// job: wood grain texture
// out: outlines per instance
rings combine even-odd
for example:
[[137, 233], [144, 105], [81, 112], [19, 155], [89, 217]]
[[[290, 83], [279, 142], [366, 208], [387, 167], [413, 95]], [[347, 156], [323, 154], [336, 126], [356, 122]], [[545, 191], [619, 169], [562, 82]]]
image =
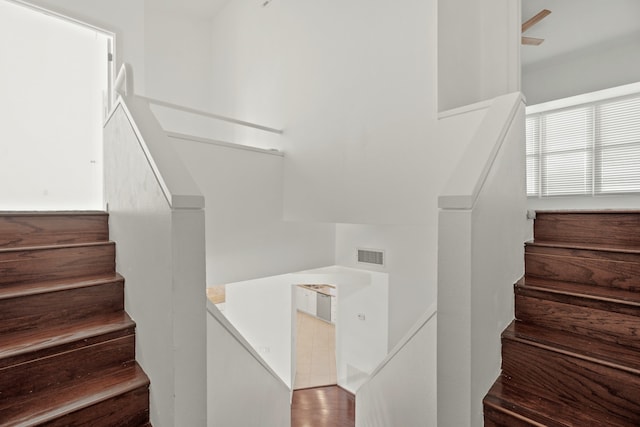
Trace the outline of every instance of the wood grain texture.
[[[50, 292], [32, 293], [26, 295], [0, 299], [0, 334], [26, 330], [38, 329], [42, 330], [51, 325], [71, 323], [97, 315], [118, 312], [124, 310], [124, 281], [121, 277], [93, 282], [86, 287], [82, 281], [79, 287], [68, 287], [63, 290], [54, 290]], [[3, 340], [2, 335], [0, 335], [0, 344]]]
[[513, 321], [502, 334], [502, 339], [507, 339], [554, 349], [559, 352], [597, 361], [602, 364], [640, 376], [640, 355], [637, 350], [612, 343], [591, 339], [582, 335], [546, 328], [541, 328], [534, 324], [525, 323], [520, 321]]
[[590, 413], [591, 418], [601, 413], [607, 413], [625, 421], [630, 425], [640, 425], [640, 376], [606, 366], [596, 362], [568, 356], [553, 350], [506, 339], [502, 342], [502, 368], [504, 376], [535, 392], [535, 396], [542, 396], [562, 403], [569, 407], [579, 408]]
[[108, 214], [94, 212], [32, 213], [0, 213], [0, 426], [149, 426], [149, 380], [135, 361], [135, 324], [124, 311], [124, 279], [115, 272], [115, 244], [108, 241]]
[[607, 247], [640, 247], [640, 216], [637, 211], [563, 211], [559, 212], [537, 212], [534, 224], [534, 241], [540, 242], [585, 243]]
[[0, 251], [0, 286], [21, 283], [30, 283], [38, 281], [47, 281], [100, 275], [115, 272], [115, 244], [111, 242], [100, 242], [66, 246], [31, 248], [18, 248]]
[[538, 277], [562, 281], [568, 281], [599, 286], [623, 289], [640, 292], [640, 254], [613, 252], [580, 250], [576, 249], [527, 245], [525, 252], [525, 269], [528, 276]]
[[536, 426], [569, 427], [597, 426], [638, 427], [640, 421], [640, 212], [583, 211], [579, 212], [538, 212], [534, 228], [535, 241], [525, 246], [525, 277], [514, 286], [516, 320], [502, 333], [502, 374], [484, 399], [485, 425], [512, 427]]
[[[0, 406], [0, 419], [7, 425], [34, 426], [68, 426], [72, 425], [97, 426], [142, 425], [148, 421], [148, 394], [149, 380], [140, 367], [134, 363], [126, 366], [100, 372], [99, 374], [86, 379], [68, 382], [57, 386], [54, 393], [41, 392], [22, 396], [12, 401], [10, 405]], [[113, 399], [117, 399], [116, 409], [121, 406], [120, 418], [124, 424], [120, 424], [108, 415], [113, 413]], [[122, 396], [136, 390], [136, 398], [132, 401], [127, 401], [129, 396]], [[136, 424], [126, 424], [130, 417], [135, 417]], [[106, 408], [101, 407], [105, 404]]]
[[330, 386], [326, 387], [294, 390], [293, 397], [291, 415], [291, 427], [305, 427], [309, 426], [318, 427], [355, 427], [355, 396], [341, 388], [337, 386]]
[[92, 317], [75, 322], [66, 322], [62, 324], [53, 324], [46, 327], [9, 333], [0, 335], [0, 369], [6, 367], [57, 354], [70, 351], [78, 348], [135, 334], [135, 324], [125, 312], [121, 311]]
[[0, 213], [0, 248], [5, 248], [53, 245], [108, 241], [108, 215], [103, 212], [31, 212], [22, 214], [8, 213]]
[[44, 392], [56, 385], [89, 377], [100, 371], [130, 363], [135, 359], [135, 336], [131, 335], [120, 338], [87, 346], [42, 358], [31, 360], [22, 364], [8, 366], [0, 370], [0, 404], [20, 396]]
[[542, 427], [633, 427], [629, 422], [607, 413], [601, 413], [591, 414], [580, 407], [567, 405], [565, 403], [538, 395], [535, 390], [519, 387], [515, 381], [504, 376], [500, 376], [489, 391], [484, 400], [485, 413], [496, 419], [495, 424], [504, 427], [527, 427], [531, 426]]
[[516, 299], [516, 318], [520, 321], [542, 327], [574, 333], [593, 339], [623, 345], [640, 350], [640, 330], [638, 317], [626, 314], [613, 312], [603, 309], [596, 309], [592, 307], [572, 304], [569, 300], [561, 302], [517, 294]]

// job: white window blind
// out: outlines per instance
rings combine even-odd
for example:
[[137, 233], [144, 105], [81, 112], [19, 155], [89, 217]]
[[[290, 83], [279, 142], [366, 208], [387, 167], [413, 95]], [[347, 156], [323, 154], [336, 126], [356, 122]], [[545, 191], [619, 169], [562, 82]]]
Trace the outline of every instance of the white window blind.
[[633, 193], [640, 193], [640, 94], [622, 99], [608, 100], [529, 115], [526, 120], [527, 190], [528, 196], [544, 197], [570, 195], [591, 195]]

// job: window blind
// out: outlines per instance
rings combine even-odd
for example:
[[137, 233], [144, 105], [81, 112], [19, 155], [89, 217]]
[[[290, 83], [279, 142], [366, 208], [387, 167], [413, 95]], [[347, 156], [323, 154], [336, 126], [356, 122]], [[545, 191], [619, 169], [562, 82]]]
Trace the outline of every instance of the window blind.
[[640, 94], [621, 99], [607, 100], [529, 115], [526, 120], [527, 190], [528, 196], [546, 197], [569, 195], [591, 195], [633, 193], [640, 192]]

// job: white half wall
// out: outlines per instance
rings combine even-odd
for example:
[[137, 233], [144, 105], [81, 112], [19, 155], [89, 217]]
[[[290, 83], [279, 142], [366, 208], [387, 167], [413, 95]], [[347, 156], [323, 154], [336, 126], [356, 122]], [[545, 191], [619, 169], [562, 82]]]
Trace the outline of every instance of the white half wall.
[[277, 374], [288, 387], [292, 387], [293, 380], [291, 376], [292, 352], [292, 315], [294, 309], [292, 303], [292, 275], [283, 275], [235, 283], [226, 285], [225, 307], [224, 315], [251, 345], [262, 358]]
[[356, 393], [356, 427], [401, 426], [437, 427], [437, 319], [434, 313], [432, 318], [425, 323], [420, 323], [410, 331], [411, 335], [397, 348], [388, 357], [370, 379]]
[[238, 335], [234, 327], [209, 303], [207, 322], [207, 378], [208, 392], [207, 397], [208, 427], [223, 427], [232, 426], [255, 427], [271, 426], [276, 427], [289, 427], [291, 418], [290, 391], [286, 384], [280, 380], [274, 372], [265, 366], [259, 355], [249, 349], [249, 344]]
[[283, 193], [283, 157], [257, 152], [230, 148], [186, 140], [175, 140], [174, 146], [206, 198], [207, 284], [210, 286], [281, 274], [334, 264], [335, 228], [334, 224], [307, 223], [282, 221]]
[[111, 239], [117, 242], [116, 259], [117, 271], [125, 277], [125, 309], [136, 323], [136, 358], [151, 380], [150, 393], [150, 415], [153, 426], [166, 427], [179, 425], [202, 426], [206, 424], [206, 336], [204, 234], [204, 212], [192, 204], [190, 209], [171, 209], [167, 200], [180, 200], [180, 194], [165, 194], [147, 156], [148, 146], [139, 140], [122, 105], [119, 105], [105, 126], [105, 194], [109, 209], [109, 227]]

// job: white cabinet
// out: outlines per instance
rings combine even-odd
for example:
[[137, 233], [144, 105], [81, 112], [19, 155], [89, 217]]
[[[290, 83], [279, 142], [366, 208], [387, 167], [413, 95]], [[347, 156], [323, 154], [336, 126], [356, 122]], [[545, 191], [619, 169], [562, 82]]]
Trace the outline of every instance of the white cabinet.
[[297, 285], [296, 292], [296, 301], [297, 309], [310, 314], [316, 317], [317, 293], [314, 291]]

